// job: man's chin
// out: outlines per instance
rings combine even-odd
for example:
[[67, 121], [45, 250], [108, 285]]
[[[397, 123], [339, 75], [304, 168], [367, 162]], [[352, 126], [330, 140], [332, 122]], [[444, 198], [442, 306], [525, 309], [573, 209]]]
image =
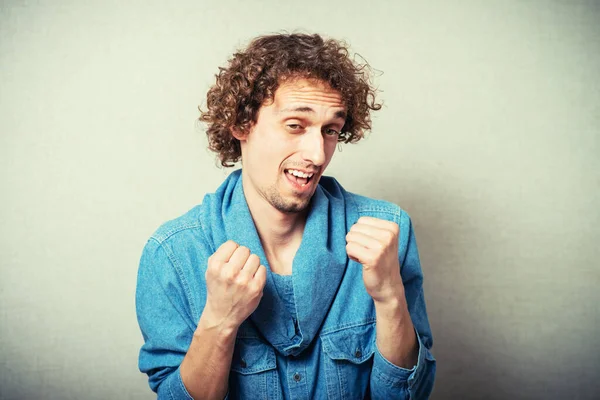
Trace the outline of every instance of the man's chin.
[[280, 204], [278, 204], [274, 205], [277, 210], [283, 213], [290, 214], [295, 214], [300, 213], [304, 211], [309, 207], [310, 201], [305, 201], [307, 202], [297, 203], [289, 203], [284, 205]]
[[271, 201], [271, 204], [279, 211], [283, 213], [290, 214], [295, 214], [303, 212], [309, 207], [312, 196], [295, 197], [291, 199], [285, 199], [285, 200], [281, 198], [277, 199], [272, 199], [276, 201]]
[[265, 196], [264, 197], [271, 205], [273, 207], [280, 212], [288, 214], [297, 214], [306, 211], [310, 204], [312, 197], [314, 194], [314, 190], [310, 192], [299, 193], [294, 191], [286, 191], [290, 189], [273, 186], [264, 192]]

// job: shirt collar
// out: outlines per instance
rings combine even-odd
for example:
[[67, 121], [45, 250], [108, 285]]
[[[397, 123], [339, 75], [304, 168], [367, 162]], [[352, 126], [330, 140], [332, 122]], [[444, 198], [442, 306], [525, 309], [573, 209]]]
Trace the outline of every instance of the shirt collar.
[[[298, 326], [294, 325], [292, 317], [276, 290], [271, 271], [267, 267], [267, 280], [260, 303], [250, 318], [260, 333], [283, 355], [297, 355], [308, 347], [317, 334], [324, 320], [336, 294], [348, 261], [345, 236], [350, 226], [358, 219], [358, 213], [354, 204], [350, 204], [344, 190], [335, 179], [323, 176], [320, 181], [311, 201], [301, 243], [293, 261], [292, 278]], [[237, 170], [230, 175], [209, 201], [205, 197], [205, 203], [210, 209], [210, 229], [215, 229], [206, 236], [212, 238], [214, 250], [229, 239], [249, 248], [251, 252], [257, 255], [265, 266], [269, 265], [249, 210], [242, 187], [241, 170]]]

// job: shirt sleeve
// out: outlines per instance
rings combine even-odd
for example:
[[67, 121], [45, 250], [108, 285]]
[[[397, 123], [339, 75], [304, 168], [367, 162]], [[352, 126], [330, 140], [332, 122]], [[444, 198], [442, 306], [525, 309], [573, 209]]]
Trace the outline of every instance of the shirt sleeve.
[[403, 368], [395, 365], [383, 357], [377, 348], [375, 352], [370, 385], [372, 399], [428, 399], [433, 389], [436, 370], [436, 361], [430, 350], [433, 345], [432, 335], [427, 315], [423, 289], [423, 278], [416, 241], [410, 217], [403, 211], [400, 220], [399, 255], [401, 270], [409, 312], [416, 332], [419, 350], [417, 364], [410, 369]]
[[144, 340], [139, 356], [139, 370], [148, 375], [150, 388], [157, 393], [159, 399], [192, 399], [185, 387], [182, 380], [179, 367], [185, 356], [190, 345], [195, 327], [186, 309], [187, 302], [184, 287], [166, 251], [157, 241], [150, 239], [144, 248], [140, 262], [136, 293], [136, 309], [138, 321]]

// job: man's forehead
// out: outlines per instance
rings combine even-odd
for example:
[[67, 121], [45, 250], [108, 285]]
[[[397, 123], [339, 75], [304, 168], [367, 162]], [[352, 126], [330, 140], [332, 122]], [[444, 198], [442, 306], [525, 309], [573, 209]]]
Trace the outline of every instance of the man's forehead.
[[288, 82], [284, 82], [279, 86], [274, 95], [273, 104], [275, 111], [279, 113], [296, 111], [303, 112], [313, 112], [315, 107], [333, 109], [334, 112], [345, 111], [346, 108], [343, 102], [340, 92], [332, 88], [325, 82], [315, 80], [299, 79]]

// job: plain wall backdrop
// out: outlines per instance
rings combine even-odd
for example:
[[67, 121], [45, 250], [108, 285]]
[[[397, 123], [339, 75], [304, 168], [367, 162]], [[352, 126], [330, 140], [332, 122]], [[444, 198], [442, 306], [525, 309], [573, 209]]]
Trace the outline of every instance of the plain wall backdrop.
[[592, 1], [297, 1], [97, 1], [0, 1], [0, 399], [149, 399], [154, 397], [136, 363], [142, 339], [135, 316], [134, 297], [139, 256], [147, 238], [161, 223], [181, 215], [217, 188], [229, 171], [218, 168], [196, 117], [219, 66], [256, 35], [287, 31], [316, 32], [345, 41], [374, 67], [384, 109], [373, 114], [373, 132], [357, 145], [344, 145], [328, 169], [348, 190], [400, 204], [413, 218], [425, 277], [425, 292], [438, 367], [433, 399], [600, 399], [600, 211], [600, 3]]

